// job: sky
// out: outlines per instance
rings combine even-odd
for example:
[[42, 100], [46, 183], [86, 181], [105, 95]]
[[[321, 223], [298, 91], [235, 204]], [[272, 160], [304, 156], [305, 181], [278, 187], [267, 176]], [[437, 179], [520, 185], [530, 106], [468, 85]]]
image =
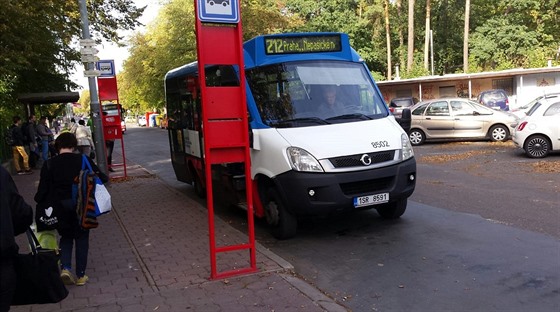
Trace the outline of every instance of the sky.
[[[129, 55], [128, 47], [117, 47], [115, 44], [104, 42], [100, 45], [96, 46], [97, 50], [99, 50], [98, 56], [100, 60], [114, 60], [116, 73], [119, 73], [123, 69], [122, 65], [125, 59], [127, 59]], [[147, 6], [140, 20], [141, 24], [147, 25], [156, 18], [160, 7], [159, 0], [134, 0], [135, 5], [138, 7]], [[89, 89], [88, 78], [83, 76], [84, 68], [80, 63], [75, 72], [70, 79], [82, 87], [80, 90], [74, 90], [80, 92]], [[134, 31], [144, 32], [143, 27]], [[124, 42], [128, 39], [126, 33], [125, 35]]]

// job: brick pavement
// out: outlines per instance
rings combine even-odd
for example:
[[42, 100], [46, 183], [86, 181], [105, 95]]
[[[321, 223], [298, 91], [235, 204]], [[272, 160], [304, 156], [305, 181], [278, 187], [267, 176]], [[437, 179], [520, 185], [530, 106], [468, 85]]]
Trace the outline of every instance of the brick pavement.
[[[258, 273], [218, 280], [210, 280], [210, 261], [208, 241], [207, 212], [205, 208], [137, 165], [127, 166], [129, 178], [124, 181], [114, 181], [108, 187], [113, 199], [113, 211], [99, 218], [100, 227], [90, 233], [90, 248], [87, 275], [91, 278], [85, 287], [69, 286], [70, 295], [59, 304], [37, 305], [13, 307], [12, 311], [170, 311], [345, 311], [348, 310], [297, 276], [290, 264], [258, 244], [257, 253]], [[216, 217], [217, 239], [219, 245], [231, 245], [246, 241], [247, 236]], [[218, 258], [218, 272], [248, 266], [248, 251], [220, 254]], [[13, 176], [20, 191], [28, 203], [33, 203], [33, 197], [37, 188], [39, 173], [38, 169], [32, 176]], [[18, 242], [25, 242], [20, 235]]]

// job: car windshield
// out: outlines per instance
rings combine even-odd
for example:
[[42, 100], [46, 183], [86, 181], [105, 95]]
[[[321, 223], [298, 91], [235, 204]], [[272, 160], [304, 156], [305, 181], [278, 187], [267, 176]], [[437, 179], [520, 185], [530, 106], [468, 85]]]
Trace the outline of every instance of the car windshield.
[[531, 108], [526, 114], [529, 116], [531, 116], [542, 104], [539, 102], [538, 102], [534, 104]]
[[395, 106], [396, 107], [408, 107], [413, 105], [414, 104], [412, 99], [393, 99], [392, 102]]
[[283, 128], [312, 126], [351, 122], [380, 118], [390, 115], [383, 99], [377, 91], [365, 67], [359, 63], [336, 61], [306, 61], [284, 63], [260, 67], [248, 70], [246, 76], [262, 122], [268, 126]]

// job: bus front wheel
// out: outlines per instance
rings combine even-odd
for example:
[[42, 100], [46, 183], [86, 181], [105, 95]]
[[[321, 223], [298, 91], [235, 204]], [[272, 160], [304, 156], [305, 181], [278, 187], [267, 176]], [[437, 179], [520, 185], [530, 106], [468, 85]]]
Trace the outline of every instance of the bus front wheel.
[[278, 239], [288, 239], [294, 237], [297, 231], [297, 219], [293, 214], [289, 213], [276, 190], [272, 189], [268, 193], [268, 201], [265, 210], [265, 214], [267, 222], [271, 228], [271, 234]]
[[403, 215], [406, 209], [407, 205], [407, 198], [381, 205], [376, 209], [379, 215], [384, 218], [387, 219], [396, 219]]

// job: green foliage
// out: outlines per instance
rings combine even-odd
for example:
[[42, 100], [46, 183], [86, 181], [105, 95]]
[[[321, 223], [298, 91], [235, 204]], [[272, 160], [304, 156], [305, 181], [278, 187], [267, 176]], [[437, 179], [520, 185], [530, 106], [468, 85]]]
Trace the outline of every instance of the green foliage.
[[119, 93], [124, 107], [136, 113], [143, 113], [155, 109], [161, 112], [165, 103], [163, 87], [163, 82], [166, 72], [173, 68], [192, 62], [196, 59], [196, 41], [194, 29], [194, 2], [189, 0], [178, 0], [170, 2], [162, 8], [154, 24], [149, 25], [148, 30], [145, 34], [136, 33], [131, 40], [130, 56], [124, 64], [124, 71], [119, 77]]
[[[542, 67], [557, 52], [560, 32], [559, 0], [471, 0], [469, 42], [469, 72], [473, 72], [516, 67]], [[244, 40], [263, 34], [282, 32], [319, 32], [328, 31], [348, 33], [353, 46], [367, 64], [376, 80], [383, 80], [387, 72], [387, 52], [383, 0], [245, 0], [241, 2]], [[194, 23], [193, 0], [169, 0], [163, 7], [156, 21], [145, 34], [137, 34], [132, 38], [131, 55], [124, 65], [124, 72], [118, 76], [121, 100], [125, 107], [139, 113], [156, 108], [160, 111], [164, 105], [162, 82], [166, 71], [196, 60], [196, 41], [194, 37]], [[463, 71], [463, 49], [465, 0], [431, 0], [431, 23], [434, 45], [434, 70], [436, 75]], [[390, 1], [389, 14], [392, 57], [392, 67], [400, 63], [401, 78], [410, 78], [430, 75], [423, 67], [423, 57], [425, 29], [425, 1], [416, 0], [414, 16], [415, 35], [414, 62], [412, 71], [406, 72], [404, 62], [407, 51], [406, 40], [401, 45], [400, 34], [406, 39], [408, 1]], [[400, 15], [397, 9], [397, 3], [401, 4]]]
[[527, 54], [538, 46], [538, 41], [536, 32], [529, 29], [523, 25], [510, 25], [506, 19], [491, 19], [484, 25], [479, 27], [472, 36], [471, 43], [471, 53], [475, 61], [484, 69], [505, 69], [519, 67], [523, 66], [527, 61]]
[[[68, 91], [77, 87], [69, 78], [74, 69], [75, 65], [81, 63], [77, 43], [82, 34], [81, 21], [79, 7], [79, 0], [19, 0], [17, 1], [2, 1], [0, 13], [0, 98], [4, 110], [21, 106], [17, 102], [17, 95], [25, 93]], [[138, 18], [143, 13], [143, 8], [136, 8], [131, 0], [88, 0], [88, 10], [93, 37], [99, 40], [105, 38], [116, 41], [121, 38], [116, 34], [120, 30], [132, 29], [139, 25]], [[47, 113], [56, 113], [61, 110], [51, 106], [50, 108], [42, 108]]]

